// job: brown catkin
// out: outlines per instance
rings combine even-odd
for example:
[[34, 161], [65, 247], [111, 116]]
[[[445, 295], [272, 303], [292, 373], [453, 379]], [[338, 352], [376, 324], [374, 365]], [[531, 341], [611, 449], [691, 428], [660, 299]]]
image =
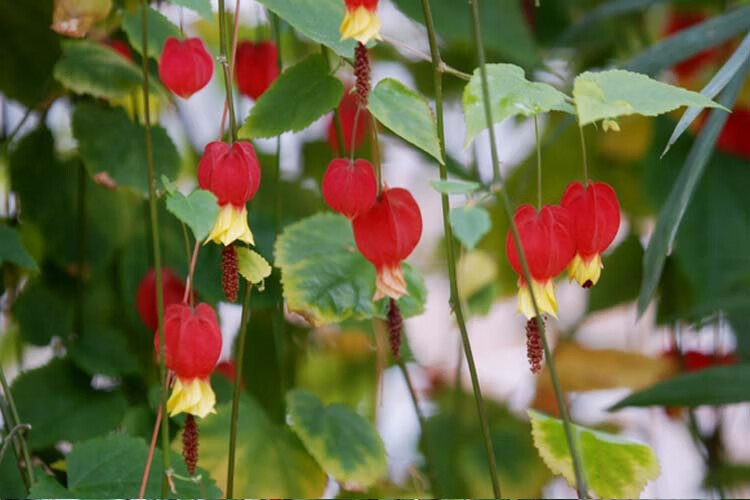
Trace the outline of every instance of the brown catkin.
[[367, 47], [363, 44], [359, 42], [355, 50], [354, 72], [356, 79], [356, 100], [357, 106], [361, 109], [367, 109], [369, 96], [371, 85], [371, 70]]
[[198, 462], [199, 450], [199, 436], [197, 423], [194, 416], [188, 413], [185, 422], [182, 439], [183, 445], [183, 456], [190, 476], [194, 476]]
[[239, 288], [238, 259], [236, 251], [233, 245], [223, 247], [221, 256], [222, 278], [222, 285], [226, 299], [230, 302], [236, 302], [238, 294]]
[[402, 338], [403, 322], [403, 318], [399, 308], [395, 300], [391, 298], [389, 304], [387, 316], [387, 324], [390, 347], [393, 355], [395, 359], [399, 359]]
[[527, 355], [531, 372], [535, 374], [539, 373], [541, 369], [541, 364], [544, 358], [544, 351], [539, 330], [539, 326], [536, 317], [528, 320], [526, 325], [527, 347]]

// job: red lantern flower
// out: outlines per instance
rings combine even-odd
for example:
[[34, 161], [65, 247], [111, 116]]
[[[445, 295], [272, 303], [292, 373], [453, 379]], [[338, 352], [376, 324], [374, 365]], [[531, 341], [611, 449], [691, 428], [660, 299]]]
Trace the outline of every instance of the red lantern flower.
[[223, 142], [215, 141], [207, 145], [198, 167], [198, 180], [201, 188], [210, 191], [217, 196], [221, 210], [208, 239], [226, 246], [238, 239], [246, 243], [255, 244], [247, 222], [247, 210], [246, 203], [254, 197], [259, 187], [261, 174], [257, 156], [252, 145], [245, 141], [237, 141], [230, 147]]
[[[718, 59], [721, 53], [718, 48], [712, 48], [699, 53], [694, 56], [675, 65], [673, 69], [680, 80], [687, 80], [697, 75], [710, 64]], [[680, 31], [698, 24], [706, 20], [706, 15], [699, 12], [671, 11], [669, 15], [668, 22], [665, 31], [665, 35], [672, 35]]]
[[746, 159], [750, 159], [750, 142], [748, 139], [747, 134], [750, 129], [750, 108], [742, 106], [736, 106], [729, 115], [718, 139], [716, 147], [722, 151], [740, 156]]
[[[168, 413], [172, 416], [185, 412], [202, 418], [208, 414], [214, 412], [215, 396], [210, 384], [209, 377], [215, 367], [221, 353], [222, 337], [216, 314], [209, 305], [202, 303], [194, 309], [186, 304], [172, 304], [165, 312], [165, 359], [167, 368], [175, 373], [176, 377], [172, 392], [167, 404]], [[155, 352], [160, 353], [160, 336], [158, 331], [154, 338]]]
[[608, 184], [601, 182], [591, 182], [585, 187], [579, 182], [573, 182], [568, 187], [563, 196], [561, 205], [567, 209], [573, 219], [574, 227], [574, 234], [577, 250], [576, 255], [569, 267], [569, 275], [585, 288], [589, 288], [598, 282], [603, 267], [601, 255], [610, 245], [614, 239], [620, 226], [620, 206], [614, 189]]
[[517, 252], [512, 233], [509, 229], [506, 240], [506, 251], [510, 264], [519, 277], [518, 309], [529, 319], [536, 317], [530, 294], [532, 290], [536, 299], [540, 314], [548, 313], [556, 317], [557, 306], [552, 279], [566, 268], [575, 254], [575, 241], [573, 237], [572, 218], [566, 209], [560, 206], [546, 205], [538, 212], [532, 205], [522, 205], [515, 213], [514, 220], [519, 232], [521, 243], [532, 280], [531, 287], [525, 282], [520, 258]]
[[378, 0], [345, 0], [346, 8], [346, 13], [343, 21], [340, 27], [341, 39], [343, 40], [352, 38], [363, 44], [367, 44], [371, 40], [378, 37], [380, 28], [380, 21], [377, 15], [377, 11]]
[[276, 45], [270, 41], [255, 43], [249, 40], [239, 43], [237, 48], [235, 72], [238, 86], [241, 93], [256, 100], [268, 89], [278, 76], [279, 72], [277, 62], [278, 51]]
[[[360, 109], [357, 121], [357, 127], [355, 132], [355, 119], [358, 107], [356, 95], [347, 90], [344, 95], [339, 105], [338, 110], [344, 141], [344, 151], [350, 154], [352, 146], [352, 137], [354, 137], [354, 150], [360, 147], [369, 128], [371, 121], [371, 115], [367, 109]], [[330, 146], [334, 151], [338, 151], [338, 138], [335, 126], [334, 118], [332, 116], [328, 130], [328, 138]]]
[[415, 248], [422, 234], [422, 219], [419, 207], [410, 193], [402, 188], [386, 188], [371, 208], [352, 221], [356, 244], [363, 256], [375, 266], [377, 272], [375, 300], [387, 297], [398, 299], [408, 293], [401, 266], [401, 261], [407, 258]]
[[[136, 300], [137, 309], [144, 324], [152, 331], [156, 330], [158, 326], [156, 284], [155, 270], [150, 268], [140, 283], [137, 291]], [[185, 284], [171, 269], [165, 268], [162, 271], [162, 284], [164, 308], [166, 309], [169, 305], [182, 302], [185, 290]]]
[[187, 98], [207, 85], [213, 75], [214, 63], [200, 38], [189, 38], [181, 41], [174, 37], [170, 37], [165, 42], [159, 64], [159, 73], [162, 83], [174, 93], [183, 98]]
[[353, 161], [346, 159], [335, 159], [330, 163], [322, 181], [322, 193], [326, 202], [332, 210], [342, 214], [348, 218], [353, 219], [370, 209], [376, 201], [377, 193], [377, 183], [372, 166], [368, 161], [360, 159]]

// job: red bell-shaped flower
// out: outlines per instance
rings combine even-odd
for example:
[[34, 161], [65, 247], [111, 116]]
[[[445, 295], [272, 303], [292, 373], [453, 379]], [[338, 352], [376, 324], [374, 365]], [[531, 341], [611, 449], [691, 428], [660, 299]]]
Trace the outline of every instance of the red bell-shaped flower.
[[272, 41], [255, 42], [247, 40], [240, 43], [237, 48], [235, 71], [238, 86], [241, 93], [256, 100], [268, 89], [278, 76], [279, 72], [277, 63], [278, 51], [276, 46]]
[[[155, 270], [150, 268], [140, 283], [137, 291], [136, 300], [137, 309], [142, 321], [150, 330], [155, 331], [158, 327], [156, 288], [156, 281]], [[171, 269], [162, 268], [162, 285], [164, 306], [165, 310], [169, 305], [182, 302], [185, 290], [185, 284]]]
[[200, 38], [187, 38], [183, 42], [174, 37], [170, 37], [165, 42], [159, 64], [159, 73], [162, 83], [174, 93], [183, 98], [187, 98], [207, 85], [213, 74], [214, 62]]
[[410, 193], [403, 188], [385, 188], [371, 209], [355, 218], [352, 222], [356, 244], [363, 256], [375, 266], [377, 274], [375, 301], [387, 296], [397, 300], [408, 292], [400, 262], [409, 256], [419, 242], [422, 232], [422, 219], [419, 207]]
[[573, 182], [568, 187], [563, 196], [561, 205], [568, 210], [573, 220], [574, 236], [577, 250], [575, 257], [569, 266], [569, 275], [585, 288], [589, 288], [598, 282], [603, 267], [601, 255], [610, 245], [614, 239], [620, 226], [620, 206], [614, 189], [608, 184], [601, 182], [591, 182], [585, 187], [579, 182]]
[[252, 234], [247, 223], [247, 212], [246, 203], [254, 197], [260, 185], [261, 171], [255, 150], [249, 142], [237, 141], [230, 147], [225, 143], [217, 141], [207, 144], [198, 167], [198, 180], [201, 188], [212, 192], [218, 199], [218, 203], [221, 209], [218, 219], [208, 239], [227, 246], [238, 239], [250, 244], [254, 243]]
[[[186, 304], [172, 304], [165, 310], [165, 359], [167, 368], [177, 374], [172, 393], [166, 406], [171, 416], [184, 412], [203, 417], [214, 411], [215, 396], [209, 382], [209, 376], [214, 369], [221, 353], [222, 345], [222, 337], [216, 314], [209, 305], [203, 303], [194, 308]], [[155, 351], [159, 353], [160, 336], [158, 331], [154, 338]]]
[[378, 3], [378, 0], [345, 0], [346, 8], [346, 13], [343, 21], [340, 27], [341, 39], [343, 40], [352, 38], [363, 44], [367, 44], [371, 40], [378, 37], [380, 26], [380, 22], [376, 12]]
[[372, 165], [368, 161], [360, 159], [353, 161], [346, 159], [334, 159], [329, 165], [322, 181], [322, 193], [326, 202], [332, 210], [342, 214], [348, 218], [353, 219], [370, 209], [376, 201], [377, 193], [377, 183]]
[[[350, 154], [352, 147], [352, 139], [354, 136], [354, 150], [360, 147], [369, 129], [371, 121], [371, 116], [367, 109], [361, 109], [357, 121], [357, 127], [355, 132], [355, 119], [358, 107], [356, 95], [347, 90], [344, 95], [339, 105], [338, 110], [344, 141], [344, 151]], [[338, 151], [338, 138], [334, 119], [332, 116], [328, 129], [328, 140], [332, 150]]]
[[532, 280], [531, 286], [525, 282], [520, 258], [516, 249], [512, 232], [509, 229], [506, 240], [506, 251], [510, 264], [519, 277], [518, 308], [529, 320], [535, 316], [531, 295], [532, 290], [536, 299], [540, 314], [548, 313], [556, 317], [557, 306], [552, 279], [566, 268], [575, 254], [575, 241], [573, 237], [572, 219], [567, 210], [561, 206], [546, 205], [538, 212], [532, 205], [522, 205], [515, 213], [514, 220], [519, 232], [522, 246]]

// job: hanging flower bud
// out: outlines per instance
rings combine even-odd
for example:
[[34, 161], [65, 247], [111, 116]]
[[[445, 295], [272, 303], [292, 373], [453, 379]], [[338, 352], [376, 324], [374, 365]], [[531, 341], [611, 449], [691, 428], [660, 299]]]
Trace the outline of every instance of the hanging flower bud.
[[512, 232], [509, 229], [506, 240], [506, 251], [510, 264], [519, 277], [518, 309], [529, 319], [535, 318], [535, 313], [531, 296], [532, 289], [541, 315], [547, 313], [556, 317], [557, 306], [552, 279], [563, 271], [571, 261], [575, 254], [575, 242], [572, 232], [572, 220], [567, 210], [559, 206], [546, 205], [539, 212], [530, 205], [522, 205], [515, 213], [514, 220], [519, 232], [521, 243], [532, 280], [531, 285], [525, 282], [520, 258], [517, 252]]
[[334, 159], [329, 165], [322, 181], [322, 193], [326, 202], [332, 210], [342, 214], [348, 218], [353, 219], [370, 209], [375, 203], [377, 195], [377, 183], [372, 165], [368, 161], [360, 159], [353, 161], [346, 159]]
[[614, 190], [610, 185], [600, 182], [591, 182], [585, 187], [579, 182], [574, 182], [569, 185], [564, 194], [561, 203], [568, 211], [573, 221], [573, 233], [577, 249], [575, 257], [569, 266], [569, 275], [585, 288], [590, 288], [598, 282], [603, 267], [601, 255], [610, 245], [616, 236], [620, 223], [620, 206]]
[[159, 64], [159, 73], [162, 83], [175, 94], [183, 98], [187, 98], [207, 85], [213, 74], [214, 62], [200, 38], [187, 38], [183, 42], [174, 37], [170, 37], [165, 42]]
[[396, 300], [408, 293], [400, 262], [407, 258], [419, 242], [422, 232], [422, 219], [419, 207], [410, 193], [402, 188], [386, 188], [371, 208], [352, 221], [356, 244], [363, 256], [375, 266], [377, 274], [375, 300], [379, 300], [387, 296]]
[[279, 71], [277, 62], [278, 52], [276, 45], [272, 41], [255, 42], [247, 40], [239, 43], [237, 47], [235, 72], [238, 86], [241, 93], [256, 100], [265, 92], [278, 77]]
[[[348, 89], [345, 93], [338, 107], [338, 112], [344, 139], [344, 151], [350, 154], [352, 146], [352, 138], [354, 138], [354, 150], [360, 147], [369, 129], [371, 121], [371, 116], [368, 110], [360, 108], [355, 130], [355, 119], [358, 108], [356, 95]], [[333, 116], [329, 124], [328, 135], [329, 143], [333, 151], [338, 151], [338, 138]]]
[[218, 218], [207, 240], [228, 246], [237, 240], [250, 244], [255, 243], [247, 221], [247, 202], [255, 196], [259, 187], [261, 174], [257, 156], [252, 145], [245, 141], [237, 141], [230, 147], [222, 142], [215, 141], [207, 145], [198, 167], [198, 180], [201, 188], [212, 192], [218, 199], [218, 203], [221, 208]]
[[[155, 269], [150, 268], [140, 283], [137, 291], [136, 300], [137, 309], [143, 323], [152, 331], [158, 329], [158, 322]], [[162, 276], [163, 304], [165, 309], [172, 304], [180, 303], [183, 298], [185, 290], [185, 285], [181, 279], [169, 268], [162, 268]]]
[[379, 37], [380, 23], [377, 13], [378, 0], [345, 0], [346, 8], [346, 13], [340, 28], [341, 36], [341, 40], [354, 39], [363, 44], [367, 44], [371, 40]]
[[[165, 312], [165, 356], [167, 368], [176, 374], [175, 382], [167, 406], [170, 417], [185, 412], [202, 418], [215, 411], [215, 395], [211, 387], [209, 378], [221, 354], [222, 338], [215, 311], [208, 305], [203, 303], [194, 308], [184, 304], [172, 304]], [[154, 338], [154, 346], [158, 355], [160, 338], [157, 331]]]

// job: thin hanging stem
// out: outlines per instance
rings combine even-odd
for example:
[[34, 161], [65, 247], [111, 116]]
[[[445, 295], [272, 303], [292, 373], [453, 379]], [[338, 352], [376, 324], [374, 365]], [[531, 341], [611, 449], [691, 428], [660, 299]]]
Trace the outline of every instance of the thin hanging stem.
[[[572, 427], [552, 355], [547, 339], [543, 321], [539, 311], [538, 303], [533, 290], [529, 286], [533, 306], [539, 331], [548, 365], [559, 410], [563, 421], [563, 425], [576, 478], [576, 487], [579, 498], [585, 498], [588, 490], [584, 474], [577, 443], [573, 436]], [[474, 32], [474, 39], [481, 79], [486, 123], [489, 130], [491, 155], [493, 164], [494, 183], [503, 184], [503, 179], [499, 166], [499, 158], [493, 122], [484, 50], [481, 32], [481, 25], [479, 11], [479, 0], [469, 0]], [[531, 283], [532, 279], [527, 261], [524, 254], [518, 229], [513, 218], [513, 213], [508, 195], [505, 189], [499, 189], [510, 224], [515, 246], [521, 261], [523, 273], [523, 277], [527, 283]]]
[[[234, 74], [238, 41], [239, 19], [240, 0], [236, 0], [232, 41], [231, 61], [229, 71], [229, 78], [230, 82], [234, 80]], [[229, 102], [228, 98], [225, 98], [223, 111], [221, 121], [220, 131], [218, 139], [220, 141], [223, 139], [227, 114], [229, 106]]]
[[354, 118], [350, 141], [350, 161], [354, 162], [355, 151], [356, 147], [357, 127], [358, 127], [361, 108], [357, 107]]
[[193, 250], [189, 265], [189, 270], [182, 302], [184, 303], [188, 303], [188, 300], [192, 298], [191, 290], [194, 286], [194, 277], [197, 261], [198, 254], [201, 246], [200, 241], [196, 240]]
[[237, 432], [239, 405], [239, 401], [241, 394], [242, 381], [246, 334], [249, 317], [249, 306], [252, 287], [251, 283], [246, 281], [243, 299], [242, 313], [240, 329], [238, 336], [235, 364], [236, 369], [234, 385], [230, 428], [229, 447], [227, 474], [227, 483], [226, 498], [233, 498], [234, 474], [236, 450]]
[[237, 127], [232, 88], [232, 72], [230, 69], [230, 62], [227, 58], [228, 49], [227, 44], [225, 0], [219, 0], [219, 24], [220, 46], [220, 55], [219, 60], [223, 68], [226, 94], [226, 105], [229, 111], [231, 139], [230, 143], [237, 140]]
[[587, 151], [583, 126], [579, 126], [580, 141], [582, 152], [583, 169], [584, 177], [584, 185], [587, 186], [589, 179], [588, 172]]
[[432, 492], [437, 498], [441, 498], [440, 490], [436, 472], [435, 464], [433, 458], [433, 450], [431, 444], [431, 436], [429, 435], [425, 417], [420, 406], [416, 391], [403, 359], [400, 356], [397, 361], [400, 370], [406, 383], [419, 423], [422, 435], [425, 452], [425, 456], [427, 471], [432, 487]]
[[535, 134], [536, 142], [537, 166], [537, 209], [541, 211], [542, 203], [542, 164], [541, 141], [539, 126], [538, 115], [534, 115]]
[[381, 152], [378, 130], [378, 124], [374, 116], [371, 115], [372, 142], [373, 148], [372, 155], [375, 167], [375, 171], [377, 184], [377, 193], [378, 199], [382, 193], [383, 183], [382, 165]]
[[0, 448], [0, 463], [2, 463], [5, 455], [10, 444], [14, 441], [17, 436], [21, 436], [22, 433], [31, 430], [31, 426], [27, 424], [18, 424], [11, 429], [6, 435], [4, 439]]
[[[333, 121], [337, 139], [338, 151], [339, 158], [344, 158], [346, 156], [345, 141], [338, 107], [335, 107], [333, 113]], [[331, 66], [331, 59], [329, 50], [326, 46], [321, 44], [321, 49], [329, 67]]]
[[[166, 412], [167, 393], [168, 391], [165, 346], [164, 319], [164, 301], [162, 283], [162, 268], [159, 225], [157, 210], [157, 201], [151, 128], [151, 121], [149, 95], [148, 44], [148, 0], [142, 0], [141, 19], [143, 56], [142, 61], [144, 122], [146, 147], [146, 155], [149, 195], [149, 214], [151, 226], [156, 287], [157, 312], [159, 332], [159, 356], [160, 390], [162, 412]], [[166, 417], [161, 427], [162, 435], [163, 470], [165, 474], [170, 470], [170, 446], [169, 421]], [[167, 496], [167, 482], [162, 480], [162, 498]]]
[[[431, 55], [426, 53], [421, 50], [411, 46], [404, 42], [384, 34], [381, 34], [382, 37], [385, 42], [397, 48], [400, 48], [408, 52], [422, 60], [428, 62], [432, 61]], [[440, 64], [437, 66], [437, 70], [442, 73], [447, 73], [463, 80], [468, 81], [471, 79], [471, 75], [460, 71], [448, 65], [444, 62], [440, 60]]]
[[[446, 252], [450, 289], [450, 305], [455, 315], [461, 336], [464, 351], [469, 369], [477, 412], [480, 423], [494, 497], [501, 498], [501, 490], [497, 470], [495, 454], [475, 362], [467, 329], [459, 293], [456, 268], [456, 262], [452, 230], [450, 223], [450, 207], [448, 195], [442, 193], [441, 200]], [[442, 81], [442, 73], [440, 69], [442, 63], [429, 0], [421, 0], [424, 19], [427, 28], [433, 68], [437, 128], [442, 157], [446, 156], [443, 102]], [[441, 180], [447, 180], [447, 166], [443, 163], [439, 163]]]
[[[24, 467], [18, 466], [28, 490], [34, 484], [35, 480], [32, 461], [30, 455], [28, 446], [22, 432], [13, 437], [9, 436], [5, 439], [15, 439], [22, 458], [24, 463]], [[16, 428], [22, 425], [20, 421], [19, 415], [1, 364], [0, 365], [0, 385], [8, 405], [9, 415], [10, 419], [5, 421], [5, 425], [9, 428]]]
[[141, 481], [139, 492], [137, 498], [145, 498], [145, 492], [146, 490], [155, 448], [163, 413], [163, 408], [161, 405], [158, 409], [156, 418], [149, 447], [149, 450]]

